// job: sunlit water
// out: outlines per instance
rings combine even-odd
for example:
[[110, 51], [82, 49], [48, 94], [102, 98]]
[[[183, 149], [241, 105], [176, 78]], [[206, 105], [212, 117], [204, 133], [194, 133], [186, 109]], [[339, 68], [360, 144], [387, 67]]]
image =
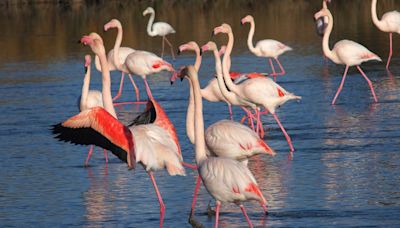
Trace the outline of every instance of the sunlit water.
[[[249, 165], [268, 201], [269, 215], [265, 217], [257, 203], [251, 202], [245, 204], [253, 224], [259, 227], [342, 226], [400, 226], [400, 89], [400, 58], [398, 50], [398, 36], [394, 34], [395, 48], [390, 74], [385, 70], [384, 63], [370, 62], [362, 66], [373, 83], [380, 103], [374, 104], [367, 84], [354, 68], [350, 72], [336, 106], [329, 105], [340, 82], [344, 68], [322, 59], [320, 45], [320, 38], [313, 34], [311, 15], [305, 16], [303, 28], [307, 28], [307, 39], [299, 37], [299, 43], [289, 35], [280, 39], [293, 47], [294, 51], [285, 54], [280, 58], [288, 74], [277, 80], [286, 89], [302, 97], [301, 102], [288, 102], [276, 112], [292, 138], [295, 149], [294, 160], [288, 160], [288, 144], [272, 117], [263, 117], [266, 129], [266, 140], [278, 153], [277, 157], [260, 156], [252, 158]], [[139, 165], [135, 171], [128, 171], [126, 165], [110, 155], [110, 161], [107, 166], [101, 149], [95, 148], [89, 167], [82, 166], [89, 147], [68, 144], [56, 141], [49, 130], [50, 125], [58, 123], [77, 113], [77, 98], [80, 94], [83, 77], [83, 55], [91, 50], [69, 41], [80, 37], [65, 37], [66, 46], [74, 51], [64, 54], [57, 49], [54, 58], [10, 52], [11, 59], [3, 59], [0, 70], [0, 145], [1, 149], [0, 170], [0, 223], [1, 227], [58, 226], [112, 227], [157, 227], [159, 223], [159, 206], [150, 179]], [[168, 79], [169, 73], [152, 76], [149, 81], [154, 96], [164, 108], [177, 129], [185, 161], [194, 162], [193, 146], [189, 142], [185, 133], [185, 120], [188, 91], [187, 81], [178, 81], [171, 86]], [[155, 175], [166, 206], [165, 227], [190, 227], [187, 220], [190, 209], [196, 173], [188, 169], [186, 177], [170, 177], [164, 172], [159, 172]], [[343, 38], [360, 39], [386, 61], [388, 36], [369, 25], [367, 13], [359, 23], [361, 28], [368, 27], [367, 31], [348, 31], [340, 25], [346, 32], [336, 34], [330, 39], [336, 41]], [[247, 49], [244, 42], [247, 29], [234, 26], [239, 35], [233, 59], [233, 71], [269, 71], [265, 59], [254, 57]], [[221, 227], [246, 227], [247, 223], [238, 207], [228, 204], [222, 206], [220, 219]], [[204, 102], [205, 126], [228, 117], [227, 105]], [[211, 227], [215, 220], [206, 214], [207, 205], [212, 199], [202, 187], [196, 210], [196, 219], [206, 227]], [[212, 78], [214, 71], [214, 61], [211, 54], [205, 54], [200, 74], [203, 87]], [[120, 117], [126, 120], [133, 118], [144, 106], [125, 106], [117, 108]], [[169, 55], [165, 58], [176, 66], [191, 64], [194, 60], [193, 55], [183, 55], [172, 61]], [[134, 100], [134, 94], [128, 81], [121, 100]], [[101, 75], [94, 70], [91, 87], [101, 89]], [[112, 93], [117, 92], [120, 73], [112, 72]], [[197, 39], [190, 33], [183, 37], [176, 36], [175, 44]], [[206, 26], [207, 34], [200, 42], [205, 42], [210, 30], [223, 21], [219, 19]], [[235, 10], [237, 25], [241, 16], [251, 11]], [[242, 113], [240, 108], [234, 108], [234, 120], [240, 120]], [[144, 86], [140, 78], [135, 78], [145, 99]], [[307, 7], [310, 12], [320, 6], [319, 2]], [[334, 6], [338, 14], [344, 1], [340, 1]], [[146, 44], [143, 48], [159, 50], [160, 46], [150, 46]], [[91, 31], [80, 27], [78, 33], [84, 34]], [[2, 38], [2, 48], [6, 49], [7, 38]], [[392, 1], [382, 1], [393, 7]], [[264, 37], [261, 31], [255, 38]], [[107, 46], [112, 46], [111, 36]], [[94, 22], [100, 24], [106, 22], [102, 20]], [[187, 12], [180, 7], [180, 13]], [[270, 1], [279, 6], [278, 1]], [[158, 43], [158, 38], [151, 42]]]

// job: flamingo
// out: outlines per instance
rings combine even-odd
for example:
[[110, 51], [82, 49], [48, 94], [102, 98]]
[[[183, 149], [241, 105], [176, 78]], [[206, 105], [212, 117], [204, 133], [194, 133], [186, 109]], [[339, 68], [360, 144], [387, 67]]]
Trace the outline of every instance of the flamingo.
[[[233, 118], [233, 114], [231, 105], [225, 98], [221, 93], [221, 92], [218, 85], [217, 79], [213, 78], [208, 82], [207, 86], [203, 89], [201, 89], [201, 93], [204, 99], [205, 99], [210, 102], [223, 102], [227, 103], [230, 115], [230, 119], [232, 120]], [[194, 66], [197, 71], [199, 71], [201, 64], [202, 59], [201, 55], [201, 51], [197, 43], [193, 41], [191, 41], [187, 43], [179, 46], [178, 51], [178, 56], [181, 52], [186, 51], [194, 51], [196, 55], [196, 58]], [[219, 52], [220, 57], [224, 52], [225, 50], [221, 48]]]
[[337, 64], [342, 64], [346, 65], [346, 66], [341, 83], [333, 100], [331, 105], [334, 105], [338, 96], [342, 89], [347, 73], [349, 66], [356, 66], [365, 79], [368, 83], [375, 102], [378, 101], [374, 91], [372, 83], [362, 70], [359, 65], [363, 62], [374, 60], [381, 61], [380, 57], [373, 53], [363, 46], [353, 41], [347, 40], [342, 40], [336, 43], [332, 51], [329, 47], [329, 39], [331, 32], [333, 28], [333, 17], [328, 8], [323, 8], [313, 16], [316, 19], [326, 16], [328, 17], [328, 25], [324, 34], [322, 43], [324, 55], [330, 59]]
[[[247, 80], [238, 85], [234, 84], [229, 76], [227, 65], [228, 59], [232, 51], [234, 41], [234, 37], [230, 26], [224, 23], [221, 26], [214, 28], [214, 35], [220, 33], [224, 33], [228, 35], [228, 43], [226, 52], [223, 59], [223, 65], [222, 69], [225, 82], [229, 89], [243, 99], [251, 103], [265, 108], [267, 113], [271, 113], [284, 134], [291, 151], [290, 155], [294, 152], [294, 148], [292, 144], [291, 139], [284, 128], [275, 112], [276, 109], [285, 103], [290, 100], [299, 100], [302, 98], [291, 93], [290, 93], [269, 78], [265, 77], [258, 77]], [[257, 117], [258, 121], [260, 118], [260, 112], [258, 112]]]
[[[249, 128], [239, 123], [229, 120], [221, 120], [208, 127], [205, 133], [205, 139], [207, 147], [207, 156], [225, 157], [241, 161], [245, 164], [247, 164], [247, 159], [252, 156], [263, 153], [274, 156], [275, 152], [253, 131]], [[187, 77], [185, 73], [183, 73], [179, 76], [188, 78], [190, 89], [189, 102], [187, 113], [186, 124], [187, 135], [191, 143], [195, 145], [194, 130], [194, 107], [193, 86], [192, 79]], [[197, 196], [200, 185], [200, 179], [199, 176], [197, 178], [189, 221], [192, 222], [192, 217], [194, 213]], [[217, 56], [218, 52], [214, 43], [215, 50]]]
[[[159, 104], [154, 100], [150, 100], [153, 104], [149, 105], [145, 113], [156, 113], [155, 118], [151, 116], [148, 124], [141, 123], [145, 114], [140, 115], [141, 118], [137, 118], [131, 126], [125, 126], [120, 122], [116, 118], [101, 107], [95, 107], [84, 111], [53, 127], [53, 132], [59, 140], [67, 141], [78, 144], [94, 144], [110, 150], [119, 158], [123, 161], [128, 163], [130, 169], [134, 168], [134, 163], [140, 163], [149, 175], [157, 195], [160, 206], [160, 227], [162, 227], [165, 213], [165, 206], [154, 177], [153, 172], [165, 168], [170, 175], [185, 175], [185, 171], [181, 163], [182, 161], [178, 146], [165, 127], [170, 121], [164, 112], [157, 113]], [[102, 68], [103, 78], [109, 79], [109, 72], [103, 43], [89, 35], [82, 37], [81, 42], [91, 47], [93, 52], [99, 56], [100, 62]], [[108, 105], [105, 107], [115, 108]], [[110, 95], [109, 100], [112, 100]]]
[[[117, 37], [115, 42], [117, 42], [121, 43], [122, 41], [122, 36], [123, 32], [121, 23], [116, 19], [112, 19], [111, 21], [106, 24], [105, 23], [104, 30], [106, 31], [111, 28], [117, 28], [118, 32]], [[131, 53], [135, 51], [135, 50], [129, 47], [120, 47], [119, 51], [119, 55], [120, 61], [124, 62], [126, 57]], [[114, 51], [113, 49], [108, 52], [107, 57], [108, 66], [110, 71], [118, 70], [114, 62]], [[120, 82], [120, 86], [117, 94], [113, 99], [113, 101], [115, 101], [121, 96], [123, 88], [124, 77], [124, 73], [128, 73], [122, 71], [121, 79]], [[138, 88], [131, 75], [129, 73], [128, 75], [133, 86], [135, 90], [136, 96], [137, 101], [140, 101], [140, 97]], [[100, 64], [99, 59], [96, 55], [95, 58], [95, 65], [97, 70], [101, 72], [101, 68]]]
[[[272, 69], [271, 74], [276, 82], [276, 76], [285, 74], [285, 71], [280, 62], [278, 58], [279, 56], [287, 51], [291, 51], [292, 48], [278, 41], [271, 39], [266, 39], [258, 41], [255, 47], [253, 43], [253, 38], [255, 30], [255, 24], [253, 16], [249, 15], [241, 19], [241, 24], [250, 23], [250, 30], [248, 35], [247, 44], [250, 51], [254, 54], [259, 57], [265, 57], [269, 58], [269, 63]], [[280, 68], [281, 72], [277, 73], [275, 71], [274, 64], [273, 66], [272, 57], [276, 61]]]
[[156, 73], [160, 72], [164, 70], [170, 71], [175, 73], [175, 71], [171, 64], [165, 61], [156, 55], [150, 52], [139, 50], [137, 50], [131, 53], [126, 57], [125, 62], [120, 61], [119, 57], [120, 42], [116, 42], [114, 46], [114, 62], [119, 70], [133, 74], [139, 75], [144, 81], [146, 87], [146, 91], [150, 99], [154, 99], [153, 98], [150, 88], [146, 79], [147, 75]]
[[[83, 111], [94, 107], [103, 107], [102, 93], [100, 91], [96, 90], [89, 90], [90, 85], [91, 67], [91, 56], [86, 54], [85, 59], [85, 75], [82, 88], [82, 93], [80, 97], [79, 107], [79, 111]], [[88, 166], [88, 163], [93, 151], [93, 145], [90, 145], [90, 149], [89, 149], [87, 157], [85, 161], [85, 166]], [[108, 162], [108, 157], [107, 152], [108, 151], [104, 150], [104, 155], [106, 159], [106, 162]]]
[[163, 57], [164, 49], [164, 42], [165, 40], [170, 47], [171, 49], [171, 54], [174, 60], [175, 58], [173, 53], [173, 49], [171, 44], [166, 37], [166, 35], [176, 33], [176, 32], [173, 27], [169, 24], [165, 22], [157, 22], [153, 23], [154, 21], [155, 15], [155, 11], [152, 7], [148, 7], [143, 13], [143, 16], [150, 14], [150, 16], [147, 27], [147, 31], [148, 35], [152, 37], [157, 36], [162, 36], [162, 49], [161, 58]]
[[221, 203], [230, 202], [236, 203], [241, 209], [250, 227], [253, 227], [249, 218], [243, 205], [243, 201], [256, 200], [263, 206], [265, 212], [267, 211], [265, 198], [263, 196], [253, 175], [246, 165], [238, 161], [229, 158], [217, 157], [207, 157], [204, 129], [203, 113], [202, 108], [202, 97], [201, 95], [197, 72], [193, 66], [189, 66], [187, 71], [194, 90], [194, 117], [196, 120], [194, 124], [195, 128], [194, 136], [195, 138], [195, 147], [196, 161], [199, 174], [207, 190], [216, 201], [216, 213], [215, 228], [218, 228], [219, 212]]
[[377, 0], [372, 0], [371, 9], [372, 18], [373, 22], [381, 31], [385, 32], [389, 32], [390, 44], [390, 50], [387, 63], [386, 65], [386, 69], [389, 70], [389, 66], [391, 59], [393, 51], [392, 40], [393, 33], [397, 33], [400, 34], [400, 12], [396, 11], [394, 11], [388, 12], [383, 15], [381, 20], [378, 19], [377, 12], [376, 13]]

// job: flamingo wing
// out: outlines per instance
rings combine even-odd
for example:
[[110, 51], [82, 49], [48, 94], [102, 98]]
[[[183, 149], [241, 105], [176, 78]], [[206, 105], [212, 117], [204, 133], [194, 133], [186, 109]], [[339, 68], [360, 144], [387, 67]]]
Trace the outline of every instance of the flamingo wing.
[[400, 33], [400, 12], [396, 11], [390, 11], [392, 12], [388, 12], [383, 15], [381, 21], [385, 22], [386, 24], [387, 29], [388, 27], [389, 32], [395, 32]]
[[129, 127], [138, 125], [154, 123], [156, 119], [157, 115], [156, 110], [154, 106], [152, 101], [148, 100], [147, 105], [145, 111], [138, 115], [129, 126]]
[[176, 32], [171, 25], [165, 22], [157, 22], [153, 24], [153, 31], [156, 31], [159, 36], [164, 36], [171, 33], [175, 33]]
[[[133, 136], [130, 130], [116, 119], [104, 109], [100, 107], [94, 107], [94, 108], [83, 111], [60, 124], [53, 125], [52, 131], [56, 138], [62, 141], [83, 145], [96, 145], [108, 150], [109, 150], [121, 160], [128, 163], [130, 168], [134, 164]], [[128, 155], [130, 159], [128, 160]]]

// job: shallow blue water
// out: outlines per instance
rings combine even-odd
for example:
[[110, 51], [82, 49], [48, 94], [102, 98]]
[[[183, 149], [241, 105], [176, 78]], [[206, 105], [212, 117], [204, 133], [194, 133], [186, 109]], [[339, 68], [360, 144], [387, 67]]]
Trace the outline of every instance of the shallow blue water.
[[[258, 227], [351, 226], [400, 227], [400, 88], [400, 57], [396, 50], [391, 66], [391, 74], [386, 71], [383, 63], [374, 62], [363, 64], [363, 68], [373, 83], [379, 102], [374, 104], [367, 83], [355, 69], [351, 69], [343, 90], [335, 106], [329, 105], [340, 82], [344, 68], [322, 59], [319, 40], [315, 37], [316, 43], [307, 45], [297, 45], [294, 40], [291, 44], [295, 50], [281, 56], [287, 74], [277, 80], [285, 89], [303, 97], [300, 102], [288, 102], [276, 112], [292, 138], [296, 150], [292, 161], [287, 158], [289, 149], [285, 139], [271, 116], [263, 117], [266, 129], [266, 142], [278, 152], [277, 157], [258, 156], [251, 159], [249, 165], [267, 199], [270, 214], [265, 217], [257, 203], [251, 202], [245, 204], [253, 224]], [[60, 122], [77, 113], [76, 101], [80, 94], [83, 77], [83, 53], [73, 53], [66, 57], [43, 61], [33, 60], [2, 63], [0, 70], [0, 146], [1, 150], [0, 169], [0, 226], [5, 227], [44, 227], [67, 226], [104, 227], [157, 227], [159, 223], [159, 206], [151, 182], [145, 171], [139, 165], [135, 171], [128, 171], [127, 166], [111, 155], [107, 166], [101, 149], [96, 148], [88, 168], [83, 166], [88, 147], [68, 144], [56, 141], [49, 130], [51, 125]], [[185, 135], [185, 120], [188, 90], [187, 81], [177, 82], [171, 86], [169, 82], [169, 75], [165, 73], [150, 78], [149, 82], [154, 96], [164, 108], [177, 129], [185, 161], [194, 162], [193, 148]], [[191, 227], [187, 222], [196, 173], [188, 169], [186, 177], [170, 177], [164, 172], [159, 172], [155, 175], [166, 206], [165, 227]], [[255, 57], [240, 43], [241, 50], [233, 54], [233, 71], [269, 71], [264, 59]], [[246, 227], [247, 223], [238, 207], [228, 204], [222, 206], [220, 219], [221, 227]], [[204, 102], [205, 126], [228, 117], [227, 105]], [[206, 227], [212, 227], [214, 219], [206, 214], [207, 205], [212, 199], [202, 187], [196, 210], [196, 219]], [[211, 79], [214, 71], [214, 60], [208, 53], [204, 58], [200, 74], [203, 87]], [[119, 116], [126, 120], [133, 118], [145, 106], [125, 106], [117, 109]], [[369, 48], [375, 50], [386, 60], [387, 51], [386, 44], [370, 42]], [[176, 66], [191, 64], [195, 58], [191, 55], [182, 55], [172, 62]], [[127, 81], [121, 100], [132, 100], [135, 96]], [[100, 74], [96, 72], [92, 76], [92, 88], [101, 89]], [[118, 89], [119, 73], [112, 72], [112, 90], [114, 95]], [[234, 119], [239, 120], [243, 114], [239, 108], [234, 108]], [[145, 99], [144, 86], [140, 78], [135, 78]]]

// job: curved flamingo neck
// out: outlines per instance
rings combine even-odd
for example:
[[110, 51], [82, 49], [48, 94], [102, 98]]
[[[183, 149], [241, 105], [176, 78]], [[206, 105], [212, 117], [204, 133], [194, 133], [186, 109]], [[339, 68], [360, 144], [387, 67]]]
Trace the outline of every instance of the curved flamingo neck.
[[255, 31], [255, 23], [253, 18], [250, 22], [250, 28], [248, 36], [247, 43], [249, 49], [252, 53], [256, 54], [257, 50], [254, 45], [253, 43], [253, 39]]
[[196, 70], [198, 72], [200, 68], [202, 61], [202, 56], [200, 54], [200, 49], [198, 45], [197, 45], [195, 49], [194, 50], [196, 54], [196, 58], [195, 62], [194, 67]]
[[102, 81], [102, 95], [104, 108], [114, 117], [118, 119], [113, 105], [111, 91], [111, 84], [110, 73], [105, 53], [103, 53], [99, 55], [100, 65], [101, 63]]
[[194, 101], [193, 86], [192, 82], [190, 78], [187, 78], [189, 83], [189, 99], [187, 112], [186, 119], [186, 127], [187, 135], [189, 139], [192, 144], [195, 144], [194, 127]]
[[101, 67], [100, 63], [99, 58], [96, 54], [95, 56], [95, 64], [96, 70], [101, 71]]
[[114, 46], [114, 55], [113, 57], [115, 65], [117, 69], [122, 70], [123, 66], [123, 63], [120, 62], [119, 55], [119, 50], [122, 42], [122, 38], [123, 34], [122, 26], [117, 26], [117, 35]]
[[377, 14], [377, 0], [372, 0], [371, 6], [371, 10], [372, 20], [375, 25], [379, 28], [381, 28], [382, 24], [382, 21], [379, 20]]
[[150, 16], [147, 26], [147, 31], [148, 35], [152, 36], [156, 36], [157, 35], [155, 31], [151, 29], [153, 28], [152, 27], [155, 17], [155, 12], [151, 12], [150, 15]]
[[225, 54], [224, 55], [222, 65], [222, 69], [223, 77], [227, 87], [237, 95], [238, 93], [236, 85], [233, 83], [231, 77], [230, 79], [228, 65], [230, 61], [230, 57], [233, 47], [234, 41], [234, 37], [232, 32], [231, 30], [228, 34], [228, 42]]
[[88, 95], [89, 91], [90, 82], [91, 72], [91, 64], [89, 64], [86, 69], [87, 69], [84, 79], [82, 88], [82, 92], [80, 102], [80, 111], [82, 111], [86, 108]]
[[222, 74], [223, 74], [222, 70], [222, 66], [220, 56], [217, 50], [213, 50], [213, 52], [215, 59], [216, 68], [217, 80], [219, 87], [220, 90], [222, 94], [229, 103], [233, 103], [233, 100], [236, 95], [231, 92], [227, 90]]
[[189, 74], [190, 80], [192, 80], [192, 83], [194, 95], [194, 103], [195, 107], [194, 108], [195, 112], [194, 113], [194, 117], [196, 120], [194, 124], [195, 130], [194, 137], [195, 135], [195, 146], [196, 158], [196, 162], [198, 166], [205, 160], [207, 159], [206, 152], [206, 148], [204, 134], [204, 124], [203, 115], [202, 100], [202, 96], [200, 92], [200, 87], [197, 73], [194, 68], [193, 66], [189, 66], [188, 72]]
[[333, 17], [329, 10], [327, 9], [326, 9], [328, 13], [328, 24], [326, 30], [324, 34], [322, 43], [323, 49], [324, 54], [333, 61], [336, 62], [338, 62], [339, 61], [335, 53], [330, 50], [329, 45], [329, 41], [330, 35], [332, 31], [333, 27]]

